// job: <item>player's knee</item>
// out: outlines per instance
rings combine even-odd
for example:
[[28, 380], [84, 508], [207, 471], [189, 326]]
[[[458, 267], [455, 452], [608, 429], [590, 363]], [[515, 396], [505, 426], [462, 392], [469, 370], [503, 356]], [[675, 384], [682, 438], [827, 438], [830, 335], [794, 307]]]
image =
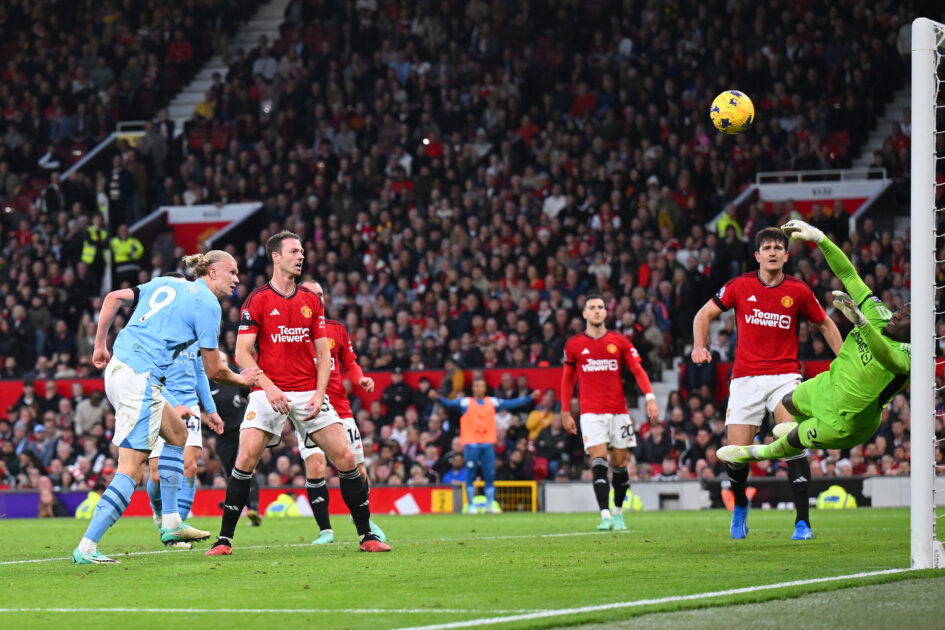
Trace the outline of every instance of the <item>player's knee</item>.
[[150, 461], [149, 468], [149, 476], [152, 482], [159, 485], [160, 481], [158, 467], [157, 462], [157, 458], [155, 458]]
[[316, 479], [324, 476], [325, 468], [324, 460], [315, 454], [305, 460], [306, 475], [308, 479]]
[[798, 411], [793, 401], [793, 392], [788, 392], [782, 399], [782, 403], [786, 411], [793, 416], [796, 417], [798, 416]]
[[183, 476], [186, 477], [191, 478], [196, 476], [197, 466], [197, 459], [189, 460], [185, 459], [183, 472]]
[[187, 428], [183, 425], [177, 426], [176, 424], [171, 426], [165, 439], [170, 445], [182, 447], [185, 446], [187, 438]]
[[350, 470], [355, 468], [356, 466], [353, 453], [349, 450], [347, 450], [337, 458], [331, 458], [335, 463], [338, 470]]

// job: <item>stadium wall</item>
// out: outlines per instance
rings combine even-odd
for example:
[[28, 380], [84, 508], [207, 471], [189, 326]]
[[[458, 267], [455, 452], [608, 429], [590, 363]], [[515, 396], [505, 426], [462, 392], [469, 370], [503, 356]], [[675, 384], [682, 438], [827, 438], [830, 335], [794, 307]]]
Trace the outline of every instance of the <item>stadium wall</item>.
[[[373, 486], [371, 490], [371, 509], [374, 514], [395, 514], [450, 513], [454, 511], [452, 486]], [[7, 518], [36, 518], [39, 506], [39, 493], [32, 491], [0, 491], [0, 520]], [[224, 500], [225, 488], [197, 489], [191, 512], [195, 517], [219, 517], [223, 514], [220, 506]], [[281, 494], [287, 494], [296, 501], [302, 515], [312, 515], [304, 487], [260, 488], [259, 503], [265, 514], [265, 508], [278, 499]], [[147, 492], [143, 490], [135, 491], [123, 516], [152, 516]], [[77, 508], [88, 496], [89, 492], [61, 492], [56, 495], [70, 514], [74, 514]], [[329, 488], [330, 514], [346, 515], [348, 512], [338, 488]]]

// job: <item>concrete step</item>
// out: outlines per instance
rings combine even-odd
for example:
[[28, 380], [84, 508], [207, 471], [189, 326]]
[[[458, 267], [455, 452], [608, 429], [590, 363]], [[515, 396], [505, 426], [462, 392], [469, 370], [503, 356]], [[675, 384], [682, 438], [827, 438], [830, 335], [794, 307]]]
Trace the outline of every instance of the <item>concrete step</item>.
[[203, 101], [205, 94], [204, 90], [191, 90], [188, 88], [177, 95], [174, 100], [174, 105], [190, 105], [194, 106]]
[[189, 120], [196, 106], [192, 104], [185, 104], [181, 105], [177, 104], [173, 104], [168, 107], [168, 113], [169, 117], [178, 120]]

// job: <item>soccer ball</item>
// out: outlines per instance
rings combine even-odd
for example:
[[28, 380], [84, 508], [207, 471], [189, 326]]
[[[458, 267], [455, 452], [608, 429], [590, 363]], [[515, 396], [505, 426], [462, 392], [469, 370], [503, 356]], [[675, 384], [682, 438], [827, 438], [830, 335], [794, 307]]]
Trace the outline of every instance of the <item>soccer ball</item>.
[[710, 110], [710, 118], [714, 126], [721, 132], [732, 135], [740, 133], [750, 126], [754, 118], [754, 108], [753, 104], [747, 95], [738, 91], [731, 90], [720, 93], [713, 101]]

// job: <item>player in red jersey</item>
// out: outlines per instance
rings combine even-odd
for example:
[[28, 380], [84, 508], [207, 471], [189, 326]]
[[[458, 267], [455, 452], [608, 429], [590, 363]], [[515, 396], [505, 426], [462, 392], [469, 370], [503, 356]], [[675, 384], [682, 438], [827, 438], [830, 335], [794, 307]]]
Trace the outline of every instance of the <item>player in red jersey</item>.
[[264, 449], [279, 444], [286, 419], [290, 420], [309, 446], [319, 445], [338, 467], [341, 493], [351, 513], [360, 537], [362, 551], [389, 551], [390, 547], [378, 541], [369, 528], [370, 514], [365, 487], [339, 417], [325, 394], [330, 377], [330, 350], [325, 331], [324, 310], [320, 299], [308, 289], [297, 287], [294, 281], [300, 276], [304, 256], [299, 236], [285, 230], [272, 236], [266, 243], [266, 252], [274, 267], [271, 281], [249, 295], [243, 306], [236, 350], [236, 361], [243, 369], [258, 367], [269, 371], [251, 393], [240, 431], [240, 445], [235, 465], [227, 484], [220, 535], [206, 555], [229, 555], [236, 524], [247, 501], [252, 473]]
[[[343, 383], [342, 374], [351, 378], [368, 393], [374, 390], [374, 380], [364, 375], [355, 355], [347, 330], [342, 323], [326, 318], [325, 323], [331, 359], [331, 374], [326, 392], [342, 422], [359, 471], [369, 495], [369, 483], [364, 461], [362, 440]], [[300, 455], [305, 463], [307, 495], [320, 531], [319, 536], [312, 544], [327, 544], [335, 542], [329, 514], [329, 494], [325, 480], [326, 460], [324, 451], [317, 446], [310, 448], [305, 445], [302, 436], [295, 432], [300, 446]], [[326, 305], [323, 290], [318, 282], [308, 281], [299, 285], [311, 291]], [[370, 529], [381, 542], [387, 541], [383, 531], [370, 520]]]
[[[579, 385], [580, 420], [585, 449], [592, 461], [593, 485], [602, 518], [597, 530], [626, 530], [622, 512], [622, 505], [629, 487], [627, 464], [630, 449], [636, 446], [634, 424], [628, 413], [621, 373], [621, 365], [629, 368], [646, 397], [646, 415], [652, 423], [659, 419], [659, 411], [649, 378], [643, 369], [636, 349], [624, 335], [604, 328], [607, 314], [603, 295], [591, 292], [585, 299], [583, 314], [587, 324], [585, 332], [573, 336], [566, 342], [564, 350], [564, 366], [561, 389], [562, 421], [566, 430], [571, 433], [577, 432], [570, 410], [575, 379]], [[615, 510], [612, 515], [609, 509], [610, 486], [607, 476], [609, 448]]]
[[[778, 228], [764, 228], [755, 236], [756, 258], [760, 266], [759, 271], [744, 274], [731, 280], [699, 310], [693, 322], [694, 343], [691, 356], [694, 363], [709, 363], [712, 357], [706, 346], [710, 322], [724, 311], [735, 308], [738, 335], [726, 421], [728, 444], [746, 446], [752, 443], [767, 411], [773, 412], [776, 424], [794, 420], [779, 404], [784, 395], [794, 390], [801, 380], [797, 332], [797, 317], [801, 314], [818, 328], [833, 351], [838, 353], [843, 341], [835, 323], [828, 317], [811, 290], [805, 283], [784, 273], [783, 269], [788, 259], [787, 238]], [[812, 539], [809, 515], [809, 491], [810, 467], [805, 453], [787, 461], [796, 512], [794, 540]], [[735, 502], [730, 530], [734, 540], [747, 537], [747, 515], [749, 502], [746, 493], [749, 466], [725, 464]]]

